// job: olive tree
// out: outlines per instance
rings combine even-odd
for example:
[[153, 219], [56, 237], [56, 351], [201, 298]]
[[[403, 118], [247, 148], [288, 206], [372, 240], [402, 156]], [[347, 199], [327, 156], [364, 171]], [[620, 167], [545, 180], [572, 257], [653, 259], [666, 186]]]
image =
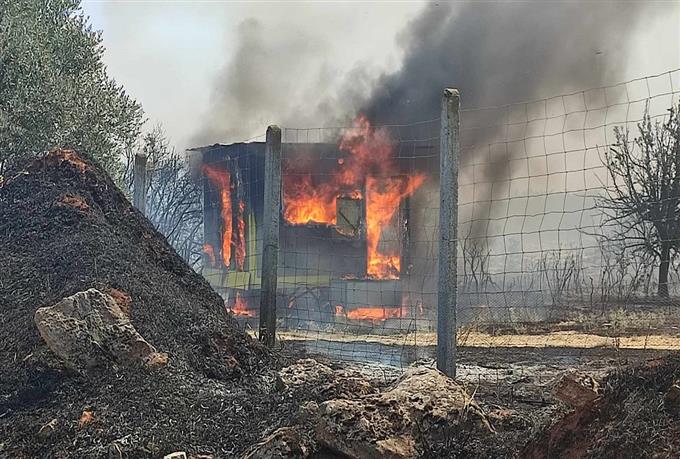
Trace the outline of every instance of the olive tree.
[[30, 153], [40, 153], [55, 147], [70, 147], [88, 153], [111, 172], [115, 171], [121, 153], [138, 137], [143, 119], [142, 108], [107, 73], [102, 59], [104, 51], [101, 33], [92, 29], [82, 11], [79, 0], [0, 0], [0, 165], [13, 157]]

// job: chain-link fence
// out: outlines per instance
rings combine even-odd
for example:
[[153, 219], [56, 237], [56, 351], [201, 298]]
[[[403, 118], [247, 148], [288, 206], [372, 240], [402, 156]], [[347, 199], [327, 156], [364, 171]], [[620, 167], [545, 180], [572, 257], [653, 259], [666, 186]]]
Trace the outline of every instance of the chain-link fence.
[[[527, 373], [550, 376], [550, 370], [589, 361], [638, 357], [680, 347], [674, 299], [678, 292], [679, 263], [676, 254], [680, 230], [680, 162], [677, 111], [680, 88], [680, 69], [615, 85], [505, 106], [461, 110], [458, 186], [457, 340], [459, 376], [497, 381]], [[282, 129], [276, 308], [278, 338], [333, 357], [402, 366], [435, 354], [437, 338], [440, 161], [441, 119], [396, 126], [373, 126], [361, 115], [350, 126], [334, 128]], [[265, 145], [263, 136], [250, 142], [197, 148], [203, 174], [204, 240], [204, 276], [223, 294], [228, 307], [245, 325], [256, 331], [261, 297], [264, 212]]]

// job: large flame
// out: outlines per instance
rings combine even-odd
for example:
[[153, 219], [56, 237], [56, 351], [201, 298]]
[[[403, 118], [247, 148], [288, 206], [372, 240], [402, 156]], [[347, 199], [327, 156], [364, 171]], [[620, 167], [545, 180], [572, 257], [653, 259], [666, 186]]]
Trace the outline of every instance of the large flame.
[[336, 224], [336, 198], [343, 196], [361, 197], [365, 187], [367, 240], [367, 276], [379, 279], [397, 279], [400, 273], [400, 251], [397, 243], [387, 247], [380, 245], [383, 229], [391, 223], [402, 200], [415, 192], [424, 182], [425, 176], [421, 174], [402, 176], [393, 157], [393, 146], [386, 129], [374, 129], [365, 116], [361, 115], [354, 121], [354, 128], [347, 131], [340, 140], [339, 149], [349, 154], [346, 160], [340, 159], [336, 168], [324, 178], [324, 183], [315, 183], [309, 170], [300, 170], [301, 165], [287, 164], [283, 178], [284, 204], [284, 218], [288, 223], [297, 224], [319, 223], [330, 225]]
[[203, 165], [203, 172], [219, 191], [221, 207], [222, 229], [222, 240], [221, 255], [222, 261], [225, 267], [229, 268], [231, 261], [231, 244], [233, 228], [233, 221], [231, 195], [231, 177], [229, 171], [210, 165]]
[[[232, 204], [232, 187], [230, 171], [211, 165], [203, 165], [203, 174], [211, 181], [219, 193], [220, 203], [220, 213], [222, 221], [221, 236], [221, 258], [225, 268], [230, 269], [232, 258], [232, 245], [237, 270], [243, 271], [246, 255], [245, 215], [246, 205], [244, 201], [240, 199], [235, 216]], [[206, 243], [204, 250], [215, 266], [215, 256], [213, 247]], [[236, 231], [234, 231], [234, 216], [236, 220]]]
[[411, 195], [421, 185], [426, 177], [422, 175], [394, 178], [376, 179], [368, 176], [366, 180], [367, 249], [368, 255], [367, 260], [367, 276], [382, 279], [398, 279], [401, 267], [401, 261], [398, 249], [380, 250], [379, 245], [382, 235], [382, 230], [391, 222], [400, 203], [404, 198]]

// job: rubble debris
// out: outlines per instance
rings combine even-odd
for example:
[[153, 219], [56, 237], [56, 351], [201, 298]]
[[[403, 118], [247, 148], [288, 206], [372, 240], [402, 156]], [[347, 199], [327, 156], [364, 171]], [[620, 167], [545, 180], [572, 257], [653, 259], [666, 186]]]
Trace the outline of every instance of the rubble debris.
[[42, 426], [41, 427], [38, 432], [38, 436], [42, 438], [47, 438], [52, 435], [55, 430], [56, 432], [57, 426], [58, 428], [59, 423], [58, 419], [55, 418], [50, 421]]
[[84, 410], [81, 415], [78, 423], [80, 428], [90, 423], [94, 420], [94, 416], [92, 411], [90, 410]]
[[320, 396], [347, 397], [353, 397], [377, 392], [381, 384], [371, 380], [357, 371], [349, 369], [340, 369], [336, 370], [314, 359], [300, 359], [293, 364], [281, 370], [278, 374], [276, 382], [277, 389], [282, 390], [286, 389], [294, 392], [299, 390], [312, 392]]
[[[296, 399], [283, 402], [281, 395], [258, 389], [275, 376], [277, 358], [240, 329], [237, 322], [224, 311], [224, 300], [182, 260], [159, 232], [134, 208], [112, 180], [92, 159], [72, 151], [56, 150], [42, 156], [19, 159], [6, 166], [6, 180], [0, 190], [0, 310], [0, 437], [7, 457], [107, 457], [160, 457], [174, 450], [207, 453], [230, 451], [239, 454], [259, 439], [259, 433], [297, 411]], [[88, 351], [62, 344], [63, 354], [79, 366], [83, 361], [104, 363], [106, 372], [96, 367], [77, 372], [49, 348], [35, 324], [36, 309], [44, 308], [39, 317], [59, 302], [91, 288], [108, 297], [94, 315], [68, 317], [56, 309], [51, 310], [52, 325], [57, 324], [65, 332], [67, 322], [79, 325], [83, 341], [70, 340]], [[72, 419], [60, 426], [49, 442], [38, 441], [36, 420]], [[84, 402], [97, 407], [96, 428], [78, 428]], [[66, 196], [77, 197], [90, 208], [86, 213], [69, 205], [55, 205]], [[139, 341], [132, 328], [148, 343], [140, 348], [149, 359], [137, 358]], [[254, 419], [263, 426], [254, 432], [244, 431], [243, 426]], [[125, 346], [98, 338], [124, 338]], [[135, 356], [135, 365], [120, 364], [124, 357]], [[166, 354], [148, 353], [151, 345]], [[187, 432], [196, 443], [187, 446]], [[157, 369], [152, 373], [138, 366]]]
[[[93, 288], [112, 296], [135, 329], [150, 343], [168, 353], [178, 365], [191, 367], [211, 377], [224, 378], [237, 377], [268, 359], [266, 350], [240, 330], [237, 323], [224, 312], [223, 301], [201, 276], [192, 271], [145, 218], [137, 212], [108, 176], [87, 158], [71, 150], [54, 150], [43, 157], [14, 164], [8, 172], [13, 179], [5, 183], [0, 192], [0, 220], [4, 224], [0, 236], [0, 262], [4, 268], [0, 297], [4, 310], [11, 311], [0, 325], [0, 338], [10, 345], [0, 348], [0, 359], [10, 362], [14, 354], [31, 355], [40, 344], [41, 338], [31, 323], [37, 307], [49, 307], [66, 297]], [[87, 203], [90, 210], [87, 216], [54, 203], [65, 196], [77, 196]], [[22, 386], [29, 375], [21, 371], [11, 371], [0, 385]], [[133, 302], [137, 311], [129, 311]]]
[[157, 354], [156, 349], [140, 335], [127, 317], [111, 297], [95, 289], [89, 289], [65, 298], [53, 306], [38, 308], [35, 313], [35, 322], [42, 337], [53, 352], [67, 363], [76, 369], [110, 365], [111, 363], [128, 364], [140, 364], [151, 358], [153, 354]]
[[187, 456], [185, 452], [173, 452], [173, 453], [166, 455], [165, 455], [163, 459], [187, 459]]
[[494, 432], [481, 409], [460, 385], [435, 369], [417, 367], [407, 369], [403, 376], [389, 389], [379, 394], [373, 394], [351, 399], [334, 399], [320, 404], [316, 436], [318, 443], [355, 459], [382, 458], [410, 458], [415, 456], [418, 443], [440, 441], [454, 431], [474, 432], [478, 434], [488, 434]]
[[599, 397], [600, 385], [593, 377], [575, 369], [571, 369], [564, 372], [555, 385], [553, 389], [553, 394], [555, 397], [573, 408], [577, 408], [585, 406], [591, 403]]
[[247, 450], [240, 459], [303, 459], [307, 457], [309, 452], [308, 448], [304, 443], [303, 437], [293, 427], [283, 427], [278, 429]]

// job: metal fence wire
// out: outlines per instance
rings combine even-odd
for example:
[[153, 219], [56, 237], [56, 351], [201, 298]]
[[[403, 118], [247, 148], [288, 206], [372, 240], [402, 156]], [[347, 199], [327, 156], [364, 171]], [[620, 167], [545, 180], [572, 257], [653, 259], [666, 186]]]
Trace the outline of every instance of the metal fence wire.
[[280, 229], [280, 254], [279, 279], [286, 294], [279, 334], [281, 338], [301, 340], [309, 351], [325, 353], [337, 357], [399, 365], [413, 360], [413, 346], [409, 345], [419, 330], [432, 332], [436, 328], [437, 276], [439, 141], [440, 120], [435, 120], [400, 126], [373, 127], [367, 118], [359, 116], [351, 127], [323, 129], [283, 129], [282, 158], [282, 223]]
[[[462, 110], [458, 157], [457, 322], [458, 373], [459, 377], [498, 380], [531, 367], [534, 372], [583, 360], [645, 355], [680, 347], [675, 301], [680, 291], [680, 262], [676, 254], [680, 240], [680, 174], [677, 129], [669, 123], [680, 100], [680, 69], [609, 86], [510, 105]], [[400, 366], [434, 355], [436, 347], [440, 186], [440, 118], [406, 125], [373, 126], [362, 114], [349, 126], [329, 128], [282, 128], [281, 177], [276, 337], [332, 357]], [[264, 138], [250, 142], [201, 148], [204, 195], [204, 275], [224, 297], [227, 306], [245, 326], [256, 330], [261, 280], [262, 226], [264, 199]]]

